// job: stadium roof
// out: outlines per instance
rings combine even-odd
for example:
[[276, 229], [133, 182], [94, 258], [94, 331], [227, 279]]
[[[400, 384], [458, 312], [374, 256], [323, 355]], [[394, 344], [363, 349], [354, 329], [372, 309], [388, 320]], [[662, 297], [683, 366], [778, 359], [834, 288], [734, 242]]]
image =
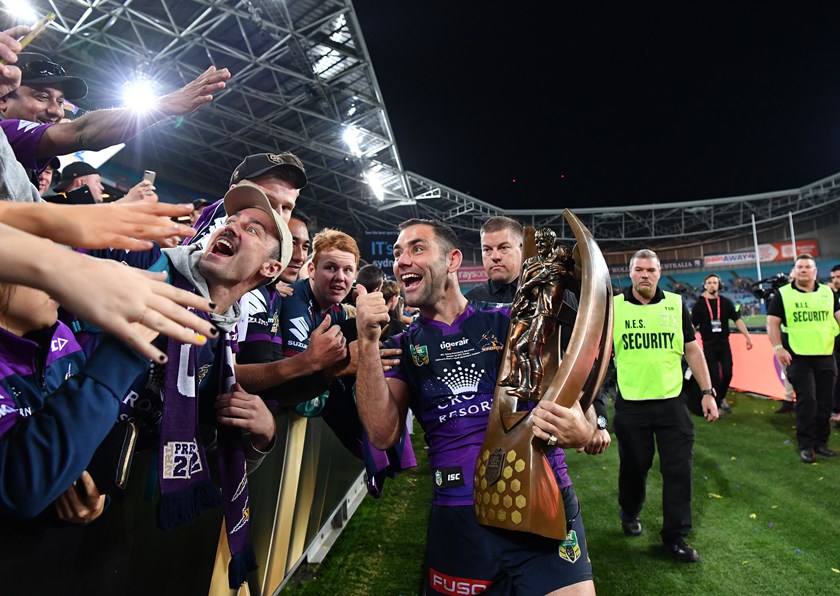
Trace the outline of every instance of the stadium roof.
[[[351, 0], [119, 0], [38, 0], [30, 2], [39, 16], [54, 10], [56, 19], [31, 47], [62, 63], [70, 73], [86, 78], [91, 92], [80, 104], [87, 109], [119, 105], [122, 82], [141, 75], [155, 81], [164, 92], [180, 87], [212, 64], [230, 69], [234, 77], [212, 103], [184, 119], [162, 122], [136, 139], [114, 160], [141, 169], [157, 169], [159, 179], [171, 180], [220, 197], [227, 186], [230, 173], [246, 154], [261, 152], [293, 151], [305, 162], [310, 182], [297, 204], [321, 226], [337, 227], [359, 236], [364, 229], [391, 229], [408, 217], [438, 218], [450, 224], [461, 235], [467, 248], [479, 246], [477, 230], [486, 217], [498, 214], [510, 215], [535, 226], [552, 226], [562, 239], [572, 239], [561, 214], [562, 207], [532, 211], [507, 211], [403, 169], [387, 111]], [[606, 251], [655, 240], [685, 243], [745, 234], [754, 219], [758, 227], [835, 203], [840, 197], [840, 174], [798, 189], [697, 202], [574, 210]]]

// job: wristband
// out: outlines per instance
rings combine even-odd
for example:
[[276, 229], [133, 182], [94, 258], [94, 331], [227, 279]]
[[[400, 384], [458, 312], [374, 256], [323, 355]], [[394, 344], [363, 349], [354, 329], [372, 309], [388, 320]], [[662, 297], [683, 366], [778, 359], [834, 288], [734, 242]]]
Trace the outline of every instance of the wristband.
[[776, 345], [774, 346], [773, 347], [774, 351], [777, 350], [782, 349], [783, 347], [783, 345]]

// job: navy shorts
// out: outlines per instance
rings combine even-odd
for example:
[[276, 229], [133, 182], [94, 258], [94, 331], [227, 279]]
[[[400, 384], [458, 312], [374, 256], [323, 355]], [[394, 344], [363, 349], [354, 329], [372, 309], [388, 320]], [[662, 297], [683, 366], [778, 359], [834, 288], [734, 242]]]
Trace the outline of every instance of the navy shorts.
[[592, 572], [579, 505], [572, 486], [562, 490], [567, 520], [571, 520], [571, 525], [577, 540], [577, 546], [561, 546], [561, 541], [528, 533], [502, 530], [481, 525], [477, 522], [474, 506], [434, 506], [430, 518], [425, 570], [425, 594], [545, 594], [563, 587], [592, 579]]

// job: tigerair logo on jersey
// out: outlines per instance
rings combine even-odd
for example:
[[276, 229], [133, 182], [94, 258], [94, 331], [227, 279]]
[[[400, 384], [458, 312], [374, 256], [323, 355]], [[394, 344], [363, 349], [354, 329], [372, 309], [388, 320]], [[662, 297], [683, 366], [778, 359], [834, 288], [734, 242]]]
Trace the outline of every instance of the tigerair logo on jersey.
[[164, 445], [163, 454], [163, 479], [188, 479], [203, 470], [200, 456], [198, 452], [196, 440], [191, 441], [170, 441]]
[[469, 343], [469, 338], [463, 338], [456, 341], [443, 341], [440, 345], [440, 349], [450, 351], [455, 348], [463, 347]]
[[429, 364], [430, 360], [429, 361], [428, 347], [424, 345], [423, 346], [417, 345], [410, 345], [409, 350], [413, 361], [416, 366], [421, 366]]
[[493, 583], [492, 581], [464, 578], [448, 575], [438, 571], [433, 568], [429, 568], [429, 586], [434, 592], [442, 594], [463, 595], [472, 595], [481, 593], [486, 591]]

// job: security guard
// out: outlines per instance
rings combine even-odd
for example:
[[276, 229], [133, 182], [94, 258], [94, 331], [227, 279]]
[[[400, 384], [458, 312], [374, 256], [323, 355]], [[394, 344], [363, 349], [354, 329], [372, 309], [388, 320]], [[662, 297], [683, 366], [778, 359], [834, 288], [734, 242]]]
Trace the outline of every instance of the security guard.
[[660, 534], [667, 550], [680, 562], [699, 562], [699, 554], [684, 540], [691, 528], [691, 502], [694, 429], [684, 400], [681, 396], [683, 376], [681, 363], [683, 355], [703, 391], [702, 407], [705, 418], [711, 422], [719, 417], [710, 377], [703, 353], [696, 341], [689, 314], [679, 295], [661, 290], [658, 286], [661, 270], [658, 256], [652, 250], [639, 250], [630, 260], [631, 287], [614, 297], [614, 347], [618, 392], [615, 408], [614, 428], [619, 448], [619, 494], [620, 516], [624, 533], [636, 537], [643, 532], [639, 516], [645, 499], [647, 474], [652, 464], [656, 444], [660, 446], [659, 455], [663, 480], [663, 522]]
[[834, 388], [837, 375], [837, 367], [833, 357], [835, 337], [840, 329], [840, 302], [828, 286], [817, 282], [817, 266], [811, 254], [803, 254], [796, 257], [793, 272], [793, 281], [779, 289], [769, 306], [766, 324], [768, 335], [780, 364], [787, 367], [787, 376], [796, 393], [795, 415], [796, 419], [796, 433], [800, 459], [804, 463], [814, 463], [817, 455], [833, 458], [837, 454], [827, 446], [831, 431], [830, 420]]

